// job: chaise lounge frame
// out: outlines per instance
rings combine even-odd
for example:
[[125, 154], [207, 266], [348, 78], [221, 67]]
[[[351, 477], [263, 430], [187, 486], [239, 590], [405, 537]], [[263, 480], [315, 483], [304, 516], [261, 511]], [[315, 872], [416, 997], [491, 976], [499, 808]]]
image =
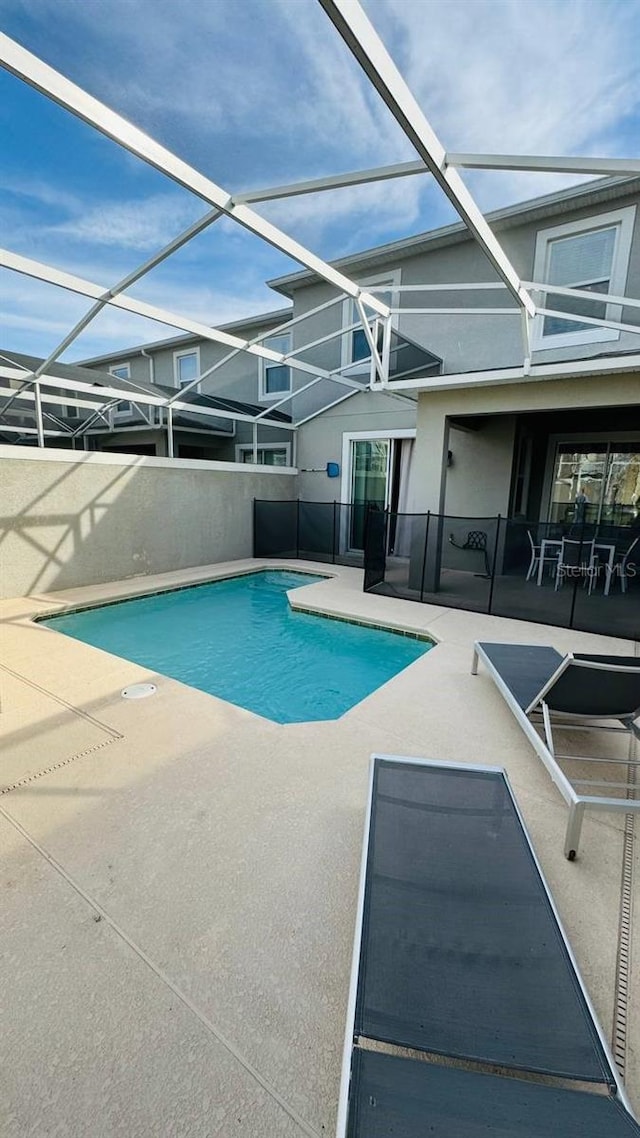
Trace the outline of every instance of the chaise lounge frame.
[[[565, 836], [564, 853], [568, 860], [576, 860], [585, 811], [632, 813], [640, 811], [640, 801], [634, 797], [637, 788], [634, 776], [623, 783], [613, 783], [616, 789], [626, 790], [628, 798], [580, 793], [560, 765], [561, 760], [571, 760], [585, 763], [626, 765], [632, 777], [640, 766], [640, 760], [629, 755], [626, 759], [606, 759], [590, 756], [558, 753], [552, 730], [580, 729], [625, 734], [636, 740], [640, 740], [640, 730], [636, 721], [640, 713], [640, 706], [631, 713], [614, 709], [607, 715], [572, 714], [550, 709], [546, 698], [569, 668], [613, 674], [637, 674], [640, 670], [640, 663], [635, 667], [625, 664], [603, 663], [601, 658], [569, 653], [562, 658], [557, 668], [525, 709], [520, 705], [485, 650], [482, 642], [476, 642], [474, 646], [471, 673], [477, 676], [479, 660], [483, 662], [496, 686], [570, 808]], [[576, 779], [577, 784], [607, 787], [607, 780]], [[605, 720], [618, 720], [620, 726], [610, 725]]]

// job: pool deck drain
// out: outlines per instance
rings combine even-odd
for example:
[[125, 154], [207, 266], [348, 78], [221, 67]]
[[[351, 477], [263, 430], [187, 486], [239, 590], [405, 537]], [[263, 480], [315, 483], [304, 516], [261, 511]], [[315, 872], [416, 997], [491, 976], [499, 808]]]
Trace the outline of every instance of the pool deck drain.
[[[6, 951], [3, 1135], [12, 1138], [53, 1128], [73, 1138], [189, 1133], [190, 1138], [296, 1138], [302, 1133], [329, 1134], [334, 1129], [349, 974], [369, 756], [372, 751], [505, 765], [595, 1007], [610, 1039], [616, 1026], [617, 1060], [625, 1063], [627, 1088], [636, 1110], [640, 1104], [640, 980], [632, 963], [639, 941], [640, 906], [632, 904], [638, 873], [638, 843], [624, 837], [624, 815], [587, 818], [579, 859], [571, 865], [561, 855], [567, 808], [491, 686], [468, 675], [474, 639], [506, 639], [586, 651], [635, 652], [629, 642], [362, 594], [362, 572], [331, 566], [332, 577], [297, 590], [299, 602], [313, 611], [406, 630], [438, 641], [433, 650], [336, 721], [281, 726], [31, 623], [31, 616], [259, 569], [265, 562], [248, 561], [0, 603], [6, 665], [28, 681], [21, 696], [21, 731], [36, 740], [36, 778], [19, 783], [3, 798], [1, 942]], [[73, 724], [93, 719], [113, 734], [114, 746], [73, 748]], [[46, 719], [38, 701], [52, 696], [58, 709], [51, 753], [46, 751]], [[152, 701], [121, 699], [123, 688], [153, 682], [158, 690]], [[327, 573], [327, 566], [275, 561], [267, 566]], [[205, 1018], [237, 1052], [234, 1056], [204, 1025]]]

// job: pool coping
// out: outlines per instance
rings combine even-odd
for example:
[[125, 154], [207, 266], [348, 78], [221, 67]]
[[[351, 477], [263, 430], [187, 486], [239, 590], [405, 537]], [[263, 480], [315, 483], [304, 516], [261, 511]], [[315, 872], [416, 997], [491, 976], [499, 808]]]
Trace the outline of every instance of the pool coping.
[[[290, 572], [317, 577], [317, 581], [307, 582], [298, 588], [311, 588], [318, 584], [339, 578], [340, 572], [317, 568], [301, 570], [299, 561], [290, 562], [279, 560], [275, 563], [259, 561], [255, 564], [216, 572], [212, 565], [210, 574], [203, 578], [198, 573], [199, 567], [194, 567], [195, 576], [180, 583], [168, 583], [153, 587], [140, 587], [141, 578], [132, 578], [131, 582], [134, 587], [115, 596], [108, 592], [104, 598], [99, 597], [78, 602], [55, 599], [56, 595], [52, 594], [51, 599], [55, 606], [35, 613], [23, 614], [28, 623], [47, 626], [46, 622], [56, 618], [164, 594], [183, 591], [262, 572]], [[416, 628], [408, 623], [390, 619], [383, 622], [365, 618], [325, 605], [296, 602], [293, 595], [299, 591], [297, 587], [286, 593], [291, 610], [380, 631], [384, 631], [429, 643], [434, 647], [439, 643], [438, 637], [429, 629]], [[120, 587], [127, 582], [107, 582], [103, 587], [107, 590], [115, 584]], [[89, 586], [93, 590], [102, 586]], [[0, 600], [0, 623], [2, 605]]]

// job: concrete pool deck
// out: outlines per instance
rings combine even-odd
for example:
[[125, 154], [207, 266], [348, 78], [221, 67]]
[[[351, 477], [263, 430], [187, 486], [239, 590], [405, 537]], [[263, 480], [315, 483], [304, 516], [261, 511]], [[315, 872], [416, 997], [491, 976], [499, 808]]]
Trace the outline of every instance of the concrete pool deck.
[[[3, 1021], [0, 1129], [5, 1138], [36, 1136], [178, 1135], [268, 1138], [334, 1133], [369, 762], [372, 751], [505, 766], [589, 991], [608, 1038], [626, 1010], [625, 1081], [636, 1112], [640, 1107], [640, 966], [639, 841], [627, 842], [627, 864], [623, 865], [625, 815], [586, 814], [578, 861], [567, 863], [562, 852], [567, 808], [487, 675], [470, 676], [472, 644], [478, 638], [552, 644], [558, 649], [639, 653], [636, 643], [362, 593], [361, 570], [273, 560], [268, 565], [332, 575], [290, 595], [296, 607], [432, 635], [438, 646], [336, 721], [282, 726], [33, 623], [34, 616], [260, 568], [266, 563], [249, 560], [0, 602], [2, 659], [0, 840], [2, 896], [0, 950], [3, 962]], [[625, 1008], [619, 949], [623, 886], [637, 899], [631, 925], [628, 1002]], [[148, 700], [122, 700], [124, 686], [152, 678], [159, 690]]]

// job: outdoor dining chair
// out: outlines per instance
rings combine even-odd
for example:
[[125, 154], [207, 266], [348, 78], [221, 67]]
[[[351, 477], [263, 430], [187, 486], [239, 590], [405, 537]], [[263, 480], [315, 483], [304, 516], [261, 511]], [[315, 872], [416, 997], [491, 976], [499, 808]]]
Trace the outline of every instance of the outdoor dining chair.
[[556, 591], [561, 587], [566, 577], [582, 576], [590, 594], [597, 574], [597, 563], [595, 555], [595, 538], [586, 541], [563, 537], [557, 562], [555, 585]]
[[[526, 576], [526, 581], [528, 581], [536, 576], [542, 551], [542, 545], [537, 543], [534, 538], [530, 529], [527, 529], [527, 534], [530, 546], [531, 558], [528, 570]], [[558, 551], [556, 550], [550, 553], [545, 553], [543, 561], [551, 566], [557, 565], [558, 559]]]
[[606, 577], [604, 590], [604, 594], [608, 597], [612, 580], [614, 576], [618, 576], [620, 580], [620, 584], [622, 593], [627, 592], [628, 578], [631, 574], [630, 570], [633, 563], [632, 556], [636, 551], [636, 556], [640, 557], [640, 535], [637, 535], [623, 551], [619, 552], [617, 550], [612, 564], [605, 563], [605, 569]]

